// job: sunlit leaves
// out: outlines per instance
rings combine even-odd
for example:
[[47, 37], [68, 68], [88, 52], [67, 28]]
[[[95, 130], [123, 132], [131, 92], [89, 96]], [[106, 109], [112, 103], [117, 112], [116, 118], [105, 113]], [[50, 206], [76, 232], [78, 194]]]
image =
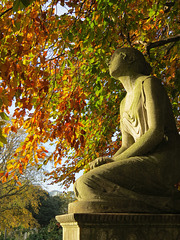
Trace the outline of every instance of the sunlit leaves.
[[[39, 167], [50, 161], [54, 161], [56, 168], [52, 173], [55, 177], [55, 181], [61, 181], [67, 184], [74, 180], [74, 173], [85, 167], [88, 169], [88, 162], [100, 155], [112, 155], [119, 148], [121, 141], [120, 136], [114, 137], [119, 131], [119, 104], [125, 94], [119, 82], [110, 78], [108, 71], [108, 63], [113, 52], [117, 47], [130, 46], [135, 47], [142, 51], [153, 67], [153, 74], [162, 79], [172, 100], [174, 112], [178, 123], [179, 119], [178, 107], [179, 101], [178, 43], [171, 43], [146, 51], [149, 43], [165, 39], [178, 34], [178, 6], [176, 1], [169, 11], [164, 12], [165, 0], [158, 1], [154, 0], [142, 1], [138, 0], [126, 1], [104, 0], [78, 1], [72, 0], [54, 1], [38, 0], [34, 1], [22, 0], [9, 0], [0, 7], [1, 16], [0, 51], [0, 97], [1, 114], [9, 115], [8, 108], [15, 101], [14, 119], [13, 125], [5, 128], [4, 133], [11, 131], [15, 132], [22, 127], [27, 131], [26, 139], [20, 148], [16, 152], [13, 167], [23, 174], [23, 170], [29, 162]], [[52, 154], [42, 147], [48, 143], [53, 145]], [[12, 168], [6, 171], [9, 178], [13, 172]], [[4, 138], [0, 140], [5, 142]]]

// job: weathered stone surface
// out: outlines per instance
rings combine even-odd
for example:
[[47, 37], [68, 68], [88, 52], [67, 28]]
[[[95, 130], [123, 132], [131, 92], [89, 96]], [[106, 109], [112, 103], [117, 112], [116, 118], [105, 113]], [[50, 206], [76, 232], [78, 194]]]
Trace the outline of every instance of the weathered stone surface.
[[139, 214], [115, 213], [83, 214], [75, 213], [77, 214], [70, 214], [57, 216], [56, 218], [63, 228], [63, 240], [180, 240], [180, 214]]
[[[68, 209], [68, 213], [125, 213], [129, 212], [134, 213], [150, 213], [148, 212], [155, 213], [161, 213], [161, 211], [160, 206], [155, 207], [147, 205], [145, 202], [136, 201], [131, 199], [130, 198], [127, 202], [127, 199], [122, 199], [119, 202], [114, 199], [110, 202], [111, 201], [76, 201], [74, 202], [69, 204]], [[173, 209], [180, 208], [180, 201], [176, 201], [173, 206], [169, 207], [170, 206], [162, 206], [162, 209], [166, 209], [166, 213], [172, 213]], [[174, 213], [178, 213], [177, 209]]]
[[[124, 212], [135, 212], [141, 210], [141, 212], [164, 212], [175, 213], [180, 212], [180, 204], [173, 203], [180, 200], [180, 194], [174, 186], [180, 181], [180, 137], [177, 130], [170, 102], [166, 92], [161, 83], [160, 80], [150, 75], [151, 69], [144, 57], [138, 50], [131, 48], [122, 48], [115, 51], [112, 57], [109, 67], [110, 75], [122, 83], [127, 93], [120, 106], [120, 112], [122, 139], [122, 146], [112, 158], [102, 157], [95, 159], [90, 165], [91, 170], [79, 178], [74, 185], [74, 190], [80, 206], [80, 204], [85, 206], [84, 212], [91, 210], [94, 212], [100, 212], [97, 208], [98, 204], [101, 208], [101, 203], [95, 204], [93, 209], [92, 202], [103, 201], [105, 205], [109, 200], [108, 212], [114, 212], [114, 205], [121, 204], [120, 209]], [[134, 210], [131, 204], [124, 205], [124, 209], [122, 209], [123, 204], [121, 202], [123, 198], [127, 202], [134, 202]], [[82, 202], [90, 203], [89, 207]], [[139, 209], [140, 203], [143, 206]], [[83, 208], [81, 205], [81, 212]]]

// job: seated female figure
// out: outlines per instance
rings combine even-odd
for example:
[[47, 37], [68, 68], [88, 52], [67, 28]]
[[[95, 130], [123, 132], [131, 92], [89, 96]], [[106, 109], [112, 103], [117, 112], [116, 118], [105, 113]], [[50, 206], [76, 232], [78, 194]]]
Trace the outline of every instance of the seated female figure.
[[[170, 103], [167, 95], [160, 81], [156, 78], [150, 75], [151, 71], [151, 67], [145, 60], [144, 56], [138, 50], [131, 48], [123, 48], [115, 51], [110, 62], [109, 70], [112, 77], [121, 81], [127, 93], [121, 104], [120, 109], [122, 140], [122, 146], [112, 158], [98, 158], [90, 164], [91, 170], [79, 178], [74, 185], [74, 189], [77, 199], [82, 202], [107, 202], [111, 205], [115, 202], [117, 207], [104, 210], [109, 212], [138, 211], [138, 204], [143, 205], [143, 212], [153, 211], [163, 211], [172, 212], [177, 211], [177, 203], [174, 207], [174, 200], [179, 197], [178, 191], [174, 186], [180, 179], [180, 137], [177, 130]], [[125, 209], [123, 204], [124, 200], [127, 203]], [[103, 211], [103, 208], [98, 211]]]

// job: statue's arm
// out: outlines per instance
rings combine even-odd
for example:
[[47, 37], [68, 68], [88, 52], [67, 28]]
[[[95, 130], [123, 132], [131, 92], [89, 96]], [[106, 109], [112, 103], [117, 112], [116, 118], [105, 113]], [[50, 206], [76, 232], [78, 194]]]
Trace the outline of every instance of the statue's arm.
[[164, 115], [165, 101], [165, 97], [163, 89], [158, 80], [149, 78], [144, 81], [144, 93], [146, 102], [147, 116], [147, 120], [149, 128], [145, 134], [143, 135], [133, 144], [121, 153], [113, 158], [116, 161], [129, 158], [130, 157], [136, 156], [145, 155], [152, 151], [162, 140], [164, 136]]
[[113, 155], [112, 159], [115, 160], [116, 160], [117, 156], [118, 156], [128, 149], [134, 142], [134, 141], [133, 137], [122, 129], [121, 128], [122, 136], [122, 145], [120, 149]]

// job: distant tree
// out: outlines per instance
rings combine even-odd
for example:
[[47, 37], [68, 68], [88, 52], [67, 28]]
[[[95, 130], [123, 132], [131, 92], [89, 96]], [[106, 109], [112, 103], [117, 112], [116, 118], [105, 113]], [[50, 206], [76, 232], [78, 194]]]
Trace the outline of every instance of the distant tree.
[[60, 214], [67, 214], [68, 212], [68, 207], [69, 203], [70, 203], [76, 200], [75, 195], [73, 191], [68, 191], [63, 193], [58, 197], [60, 197], [61, 203]]
[[68, 212], [68, 204], [76, 199], [73, 192], [61, 193], [60, 195], [56, 196], [50, 196], [46, 191], [46, 194], [40, 198], [40, 208], [38, 213], [36, 213], [31, 209], [33, 216], [38, 222], [40, 226], [40, 227], [37, 232], [32, 232], [29, 237], [28, 240], [45, 240], [43, 239], [50, 240], [61, 240], [62, 238], [62, 229], [55, 219], [56, 214], [57, 215], [64, 214]]
[[54, 220], [56, 219], [52, 219], [48, 225], [49, 226], [44, 227], [39, 229], [37, 233], [37, 231], [32, 231], [27, 239], [28, 240], [62, 240], [62, 229], [59, 224]]
[[[37, 172], [33, 166], [27, 164], [27, 168], [24, 171], [24, 175], [21, 174], [17, 168], [15, 174], [14, 172], [14, 177], [9, 179], [7, 175], [7, 181], [1, 181], [0, 184], [0, 230], [4, 230], [5, 228], [10, 229], [21, 226], [26, 228], [31, 227], [38, 226], [38, 222], [33, 218], [32, 214], [28, 209], [29, 205], [36, 212], [38, 212], [40, 196], [44, 194], [40, 189], [40, 187], [33, 185], [37, 180], [35, 176], [38, 176]], [[16, 133], [10, 132], [7, 138], [7, 143], [3, 145], [0, 149], [0, 174], [5, 168], [10, 169], [13, 162], [12, 160], [17, 148], [19, 148], [25, 137], [25, 132], [20, 130]]]
[[67, 213], [68, 208], [68, 204], [74, 200], [73, 195], [71, 192], [63, 194], [63, 193], [59, 196], [50, 196], [49, 193], [46, 192], [46, 194], [40, 197], [40, 207], [38, 213], [37, 213], [33, 211], [32, 210], [33, 216], [38, 222], [41, 227], [45, 227], [49, 225], [51, 220], [55, 219], [55, 216], [58, 215]]
[[[39, 204], [39, 198], [40, 196], [39, 191], [39, 187], [34, 186], [29, 184], [22, 184], [22, 185], [19, 190], [16, 189], [12, 190], [12, 185], [11, 188], [8, 185], [12, 184], [9, 181], [5, 188], [3, 185], [3, 187], [0, 198], [0, 230], [4, 230], [5, 228], [10, 229], [16, 228], [20, 226], [26, 228], [31, 228], [37, 226], [35, 227], [39, 226], [37, 221], [29, 210], [29, 205], [33, 208], [35, 212], [38, 212]], [[2, 197], [3, 194], [3, 199]]]
[[38, 213], [36, 214], [35, 212], [33, 215], [36, 220], [37, 220], [41, 227], [43, 227], [47, 226], [50, 222], [51, 219], [56, 218], [54, 217], [60, 213], [60, 211], [61, 203], [60, 198], [56, 196], [52, 197], [47, 193], [46, 194], [46, 195], [40, 198], [40, 208]]

